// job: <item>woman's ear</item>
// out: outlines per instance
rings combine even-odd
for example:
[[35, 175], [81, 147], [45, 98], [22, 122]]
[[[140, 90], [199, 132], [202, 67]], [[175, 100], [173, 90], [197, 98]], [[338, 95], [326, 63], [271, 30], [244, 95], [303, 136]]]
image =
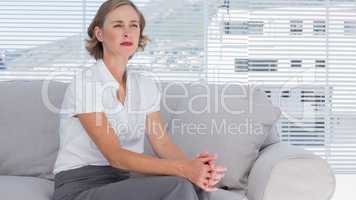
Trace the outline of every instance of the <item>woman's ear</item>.
[[102, 32], [102, 31], [97, 25], [94, 29], [95, 37], [96, 37], [98, 41], [102, 42], [103, 41]]

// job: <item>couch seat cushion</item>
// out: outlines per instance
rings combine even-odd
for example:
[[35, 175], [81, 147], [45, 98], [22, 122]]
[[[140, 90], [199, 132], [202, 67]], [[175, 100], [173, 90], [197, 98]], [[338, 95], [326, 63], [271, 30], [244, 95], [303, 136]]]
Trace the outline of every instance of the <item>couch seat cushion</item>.
[[51, 200], [54, 189], [54, 182], [44, 179], [32, 177], [18, 176], [0, 176], [0, 192], [2, 200]]
[[209, 193], [207, 197], [203, 200], [248, 200], [246, 196], [245, 197], [245, 192], [242, 190], [233, 190], [229, 191], [221, 189], [218, 189], [217, 191]]

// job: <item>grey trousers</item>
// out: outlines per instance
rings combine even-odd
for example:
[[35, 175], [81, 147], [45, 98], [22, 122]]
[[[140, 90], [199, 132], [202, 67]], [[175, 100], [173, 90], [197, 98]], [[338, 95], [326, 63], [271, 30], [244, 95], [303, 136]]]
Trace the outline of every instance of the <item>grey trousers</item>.
[[55, 200], [201, 200], [206, 199], [208, 193], [195, 186], [189, 181], [183, 178], [174, 176], [154, 176], [132, 177], [130, 172], [125, 171], [108, 166], [91, 166], [93, 165], [61, 172], [55, 175], [55, 190], [53, 198]]

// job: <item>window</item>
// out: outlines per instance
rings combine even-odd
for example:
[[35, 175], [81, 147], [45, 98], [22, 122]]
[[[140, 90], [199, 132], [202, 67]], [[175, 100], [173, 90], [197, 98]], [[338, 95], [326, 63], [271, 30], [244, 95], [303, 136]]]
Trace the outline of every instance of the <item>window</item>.
[[288, 121], [283, 121], [281, 127], [282, 127], [281, 138], [282, 141], [291, 143], [298, 146], [321, 147], [325, 145], [325, 135], [323, 134], [325, 130], [325, 119], [323, 118], [319, 118], [312, 121], [313, 122], [307, 121], [302, 121], [297, 123]]
[[[144, 52], [137, 53], [130, 63], [131, 69], [151, 71], [162, 80], [177, 80], [181, 81], [204, 80], [216, 83], [224, 83], [229, 81], [261, 85], [272, 102], [282, 109], [283, 114], [278, 124], [278, 128], [284, 140], [294, 145], [304, 146], [329, 160], [336, 173], [356, 173], [355, 153], [356, 149], [354, 132], [356, 128], [356, 39], [355, 1], [318, 1], [301, 0], [279, 1], [226, 0], [222, 1], [133, 0], [148, 18], [146, 33], [152, 40]], [[38, 0], [30, 2], [23, 0], [0, 1], [0, 49], [6, 50], [6, 63], [12, 63], [8, 70], [0, 69], [0, 80], [25, 79], [42, 79], [53, 73], [59, 74], [58, 79], [68, 80], [75, 70], [90, 66], [92, 60], [87, 56], [83, 43], [86, 36], [86, 29], [102, 0], [77, 0], [55, 1]]]
[[314, 35], [325, 35], [326, 29], [326, 27], [325, 20], [314, 20], [313, 23], [313, 29]]
[[[356, 173], [356, 153], [356, 139], [353, 134], [356, 129], [356, 80], [356, 23], [355, 18], [356, 1], [312, 1], [302, 0], [280, 1], [246, 1], [238, 0], [230, 2], [229, 11], [225, 8], [219, 8], [216, 15], [210, 18], [207, 41], [207, 77], [209, 81], [218, 82], [236, 81], [253, 84], [260, 84], [271, 101], [282, 109], [283, 113], [277, 127], [284, 140], [294, 145], [299, 145], [311, 150], [329, 160], [336, 173]], [[235, 34], [224, 34], [224, 27], [220, 25], [226, 21], [233, 22], [258, 21], [263, 21], [263, 34], [256, 36], [246, 31], [246, 25], [240, 25], [242, 31]], [[264, 60], [269, 60], [269, 64], [265, 64]]]
[[301, 35], [303, 32], [303, 21], [301, 20], [290, 20], [290, 31], [291, 35]]
[[[9, 71], [0, 71], [0, 79], [22, 79], [31, 78], [40, 79], [54, 73], [65, 74], [60, 78], [66, 80], [71, 79], [70, 75], [75, 71], [91, 65], [94, 61], [87, 53], [84, 47], [84, 40], [87, 36], [86, 29], [103, 0], [77, 0], [55, 1], [38, 0], [29, 2], [25, 0], [17, 0], [13, 1], [0, 1], [0, 49], [7, 49], [7, 60], [10, 66]], [[150, 37], [151, 41], [144, 52], [138, 52], [129, 63], [132, 70], [141, 70], [152, 71], [163, 80], [196, 80], [201, 78], [204, 63], [204, 47], [205, 43], [204, 36], [204, 15], [205, 4], [194, 1], [179, 2], [154, 0], [134, 0], [133, 2], [141, 9], [147, 19], [145, 34]]]
[[324, 116], [325, 111], [325, 99], [326, 99], [324, 87], [323, 85], [301, 85], [297, 87], [286, 90], [280, 88], [282, 87], [274, 86], [265, 86], [265, 92], [272, 102], [279, 101], [282, 107], [282, 111], [286, 113], [281, 116], [279, 126], [280, 133], [282, 141], [288, 142], [294, 145], [309, 147], [322, 147], [326, 145], [326, 139], [325, 132], [327, 127], [325, 123], [327, 121]]

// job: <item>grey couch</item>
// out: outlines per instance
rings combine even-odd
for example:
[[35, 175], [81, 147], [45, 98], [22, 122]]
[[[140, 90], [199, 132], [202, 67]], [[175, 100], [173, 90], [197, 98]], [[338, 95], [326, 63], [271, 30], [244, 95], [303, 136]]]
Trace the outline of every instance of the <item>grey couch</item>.
[[[307, 200], [322, 200], [330, 199], [334, 191], [335, 183], [334, 176], [327, 163], [319, 157], [303, 149], [280, 142], [275, 128], [272, 123], [276, 123], [272, 116], [277, 116], [274, 109], [270, 110], [264, 108], [267, 101], [261, 93], [255, 97], [263, 100], [252, 105], [264, 112], [254, 113], [250, 117], [267, 127], [263, 137], [251, 135], [228, 137], [208, 136], [210, 137], [181, 135], [177, 134], [172, 136], [173, 140], [191, 155], [204, 144], [207, 148], [218, 151], [222, 148], [229, 148], [219, 153], [223, 159], [218, 161], [224, 163], [224, 159], [237, 161], [236, 166], [228, 168], [232, 176], [223, 181], [229, 186], [210, 194], [210, 199], [223, 200]], [[60, 107], [67, 84], [58, 82], [28, 81], [8, 81], [0, 83], [0, 170], [0, 200], [50, 200], [53, 192], [53, 177], [51, 173], [59, 145], [58, 137], [59, 115], [55, 109]], [[186, 107], [190, 95], [182, 99], [172, 98], [172, 94], [179, 93], [183, 87], [172, 87], [165, 85], [162, 90], [161, 112], [166, 123], [178, 118], [193, 122], [200, 118], [208, 118], [212, 115], [196, 114], [188, 114], [173, 112]], [[188, 87], [188, 93], [200, 94], [201, 88], [185, 84], [184, 87]], [[229, 102], [234, 106], [246, 106], [251, 99]], [[189, 105], [198, 107], [202, 104], [202, 100], [198, 100]], [[250, 148], [258, 148], [253, 151], [245, 154], [241, 151]], [[255, 143], [255, 137], [264, 138], [260, 144]], [[146, 154], [154, 154], [146, 143]], [[221, 119], [224, 111], [213, 115]], [[174, 127], [168, 126], [169, 132], [175, 132]], [[233, 175], [241, 176], [238, 181]], [[235, 120], [242, 120], [243, 114]], [[221, 138], [228, 141], [219, 142]], [[234, 118], [237, 114], [233, 114], [230, 118]], [[221, 93], [221, 89], [214, 92]], [[260, 117], [266, 114], [267, 118]], [[230, 92], [235, 93], [233, 88]]]

